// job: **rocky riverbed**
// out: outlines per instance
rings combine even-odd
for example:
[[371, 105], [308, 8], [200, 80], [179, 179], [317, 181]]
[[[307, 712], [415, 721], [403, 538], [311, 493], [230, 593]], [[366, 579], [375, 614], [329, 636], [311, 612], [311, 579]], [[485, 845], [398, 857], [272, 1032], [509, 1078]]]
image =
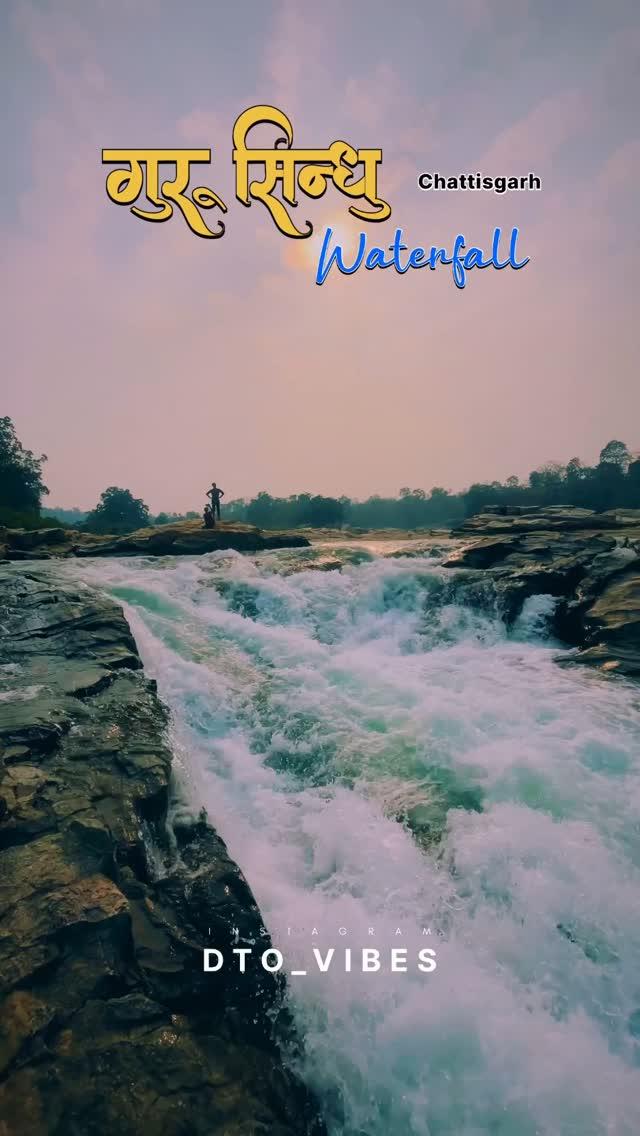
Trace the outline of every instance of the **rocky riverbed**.
[[207, 529], [197, 520], [152, 527], [123, 535], [101, 535], [60, 528], [45, 528], [30, 530], [0, 528], [0, 560], [14, 561], [68, 557], [197, 555], [220, 550], [234, 550], [248, 553], [271, 549], [305, 547], [311, 542], [302, 534], [286, 532], [265, 533], [254, 526], [224, 522], [212, 529]]
[[592, 510], [561, 508], [495, 511], [473, 516], [455, 534], [465, 542], [446, 562], [448, 567], [470, 569], [474, 576], [480, 575], [492, 583], [508, 623], [519, 614], [525, 599], [532, 594], [549, 594], [558, 598], [553, 628], [560, 639], [579, 648], [574, 660], [598, 666], [606, 671], [640, 677], [640, 510], [626, 510], [595, 514]]
[[310, 1095], [282, 1058], [282, 1042], [290, 1055], [295, 1047], [279, 981], [261, 969], [245, 976], [203, 973], [203, 946], [230, 947], [237, 927], [242, 937], [270, 944], [250, 888], [206, 817], [188, 817], [172, 784], [166, 713], [142, 667], [135, 643], [120, 607], [87, 587], [57, 580], [50, 572], [18, 566], [0, 570], [0, 1136], [141, 1136], [188, 1136], [320, 1135], [324, 1130]]

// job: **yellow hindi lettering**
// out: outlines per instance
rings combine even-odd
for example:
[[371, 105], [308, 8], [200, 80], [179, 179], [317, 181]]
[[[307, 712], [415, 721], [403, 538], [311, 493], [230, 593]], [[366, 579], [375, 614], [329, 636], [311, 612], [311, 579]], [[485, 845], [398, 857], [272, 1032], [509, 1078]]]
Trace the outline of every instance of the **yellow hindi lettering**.
[[[106, 180], [107, 196], [116, 204], [130, 206], [131, 213], [147, 221], [166, 221], [173, 215], [174, 205], [179, 208], [192, 232], [204, 238], [218, 238], [224, 234], [225, 224], [219, 219], [215, 231], [207, 226], [199, 210], [217, 207], [226, 213], [227, 207], [221, 198], [211, 189], [203, 186], [193, 189], [190, 198], [186, 193], [189, 182], [192, 164], [209, 163], [211, 159], [211, 149], [102, 149], [102, 164], [118, 164], [118, 168], [109, 173]], [[164, 164], [175, 166], [175, 178], [160, 181], [160, 167]], [[156, 208], [142, 209], [134, 204], [144, 189], [146, 200]]]
[[[295, 152], [291, 150], [293, 131], [291, 123], [284, 113], [271, 106], [255, 106], [242, 113], [236, 121], [233, 130], [233, 161], [236, 167], [236, 197], [249, 208], [252, 198], [262, 201], [269, 210], [279, 230], [288, 236], [297, 238], [310, 236], [312, 229], [310, 222], [306, 221], [306, 232], [296, 228], [284, 204], [272, 194], [277, 182], [282, 182], [282, 198], [294, 207], [298, 206], [295, 196]], [[275, 148], [246, 149], [246, 136], [252, 128], [261, 125], [279, 126], [284, 132], [284, 137], [278, 138], [274, 144]], [[249, 164], [261, 164], [265, 171], [263, 181], [249, 181]]]
[[[233, 131], [233, 161], [236, 167], [236, 196], [246, 207], [250, 206], [252, 198], [261, 201], [267, 207], [280, 231], [293, 238], [307, 238], [314, 230], [308, 219], [303, 230], [296, 227], [284, 203], [297, 208], [296, 185], [307, 197], [320, 198], [325, 194], [329, 179], [346, 196], [364, 200], [374, 208], [367, 210], [351, 205], [348, 211], [362, 220], [385, 221], [391, 214], [391, 206], [377, 195], [377, 169], [382, 160], [382, 150], [356, 150], [346, 142], [336, 141], [327, 149], [292, 149], [293, 131], [291, 122], [283, 112], [272, 106], [260, 105], [246, 109], [237, 119]], [[246, 141], [249, 132], [256, 126], [278, 126], [285, 134], [278, 138], [272, 148], [248, 148]], [[262, 166], [265, 172], [262, 180], [249, 181], [249, 168], [252, 164]], [[355, 167], [364, 166], [363, 176], [356, 178]], [[279, 183], [281, 198], [273, 193]], [[296, 178], [296, 166], [302, 167]]]
[[[349, 212], [360, 219], [378, 222], [387, 220], [391, 214], [391, 206], [377, 195], [377, 169], [382, 161], [382, 149], [361, 149], [357, 151], [351, 146], [341, 141], [336, 141], [329, 147], [334, 166], [333, 179], [335, 185], [344, 194], [351, 197], [365, 200], [375, 208], [367, 211], [350, 205]], [[354, 167], [361, 164], [364, 166], [364, 173], [359, 179], [354, 181]]]
[[[290, 211], [298, 206], [297, 192], [316, 200], [325, 194], [329, 181], [354, 203], [349, 205], [349, 212], [360, 220], [385, 221], [391, 214], [391, 206], [378, 195], [377, 180], [383, 152], [379, 149], [357, 149], [343, 141], [336, 141], [324, 149], [293, 148], [293, 127], [286, 114], [272, 105], [256, 105], [245, 110], [236, 120], [233, 130], [233, 161], [236, 168], [236, 197], [248, 208], [253, 200], [261, 201], [269, 211], [279, 231], [292, 238], [307, 238], [314, 230], [308, 219], [302, 228], [293, 223]], [[215, 238], [223, 235], [226, 226], [219, 218], [215, 231], [206, 224], [200, 211], [215, 208], [227, 213], [227, 205], [211, 188], [200, 186], [188, 192], [192, 164], [210, 163], [211, 149], [103, 149], [102, 162], [117, 166], [106, 177], [107, 196], [116, 204], [128, 206], [133, 214], [147, 221], [167, 221], [179, 209], [192, 232], [202, 237]], [[247, 146], [247, 135], [259, 127], [276, 128], [281, 133], [271, 145]], [[162, 165], [173, 167], [174, 177], [162, 177]], [[256, 165], [263, 175], [252, 179], [249, 174]], [[137, 204], [142, 196], [150, 208]]]

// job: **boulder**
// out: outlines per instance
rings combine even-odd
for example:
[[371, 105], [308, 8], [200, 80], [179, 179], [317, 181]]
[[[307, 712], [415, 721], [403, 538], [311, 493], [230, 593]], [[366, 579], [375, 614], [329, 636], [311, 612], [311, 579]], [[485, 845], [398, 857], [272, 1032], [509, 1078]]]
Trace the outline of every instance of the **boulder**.
[[[640, 536], [637, 527], [640, 513], [632, 510], [595, 514], [587, 510], [557, 509], [541, 511], [551, 527], [526, 532], [521, 528], [522, 515], [515, 517], [515, 529], [496, 532], [495, 522], [511, 522], [513, 518], [480, 515], [467, 521], [468, 529], [478, 533], [478, 539], [459, 548], [445, 563], [449, 567], [470, 570], [472, 576], [479, 572], [491, 585], [505, 619], [509, 624], [518, 616], [527, 597], [536, 594], [548, 594], [558, 598], [552, 626], [558, 637], [579, 650], [570, 660], [600, 666], [605, 670], [631, 676], [640, 674]], [[589, 527], [583, 527], [582, 522], [588, 514]]]

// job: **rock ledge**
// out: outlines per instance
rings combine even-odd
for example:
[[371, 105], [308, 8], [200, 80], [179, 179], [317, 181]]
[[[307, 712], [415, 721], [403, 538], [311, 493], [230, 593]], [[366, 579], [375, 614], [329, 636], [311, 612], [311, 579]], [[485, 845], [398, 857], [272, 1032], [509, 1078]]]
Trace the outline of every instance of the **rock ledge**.
[[325, 1132], [311, 1096], [283, 1061], [280, 1044], [286, 1036], [290, 1053], [294, 1040], [282, 998], [282, 983], [259, 968], [243, 977], [227, 968], [215, 975], [202, 972], [202, 948], [211, 945], [229, 951], [237, 927], [242, 937], [270, 945], [250, 888], [204, 816], [167, 827], [171, 758], [166, 738], [166, 714], [152, 681], [146, 678], [128, 624], [116, 604], [85, 587], [53, 580], [49, 574], [6, 568], [0, 569], [0, 1136], [215, 1136], [312, 1136]]
[[0, 560], [33, 560], [65, 557], [197, 555], [220, 550], [233, 550], [252, 553], [264, 550], [295, 547], [308, 547], [310, 542], [304, 535], [288, 532], [266, 533], [252, 526], [224, 522], [213, 529], [205, 529], [200, 521], [186, 521], [174, 524], [152, 527], [124, 535], [99, 535], [58, 528], [47, 528], [27, 530], [0, 528]]
[[640, 678], [640, 510], [612, 511], [600, 514], [587, 510], [558, 507], [549, 509], [477, 514], [451, 535], [458, 537], [474, 536], [478, 539], [466, 544], [445, 562], [447, 567], [469, 569], [491, 580], [507, 622], [512, 622], [519, 613], [527, 596], [546, 593], [558, 597], [553, 628], [560, 639], [578, 648], [573, 661], [595, 665], [606, 671]]

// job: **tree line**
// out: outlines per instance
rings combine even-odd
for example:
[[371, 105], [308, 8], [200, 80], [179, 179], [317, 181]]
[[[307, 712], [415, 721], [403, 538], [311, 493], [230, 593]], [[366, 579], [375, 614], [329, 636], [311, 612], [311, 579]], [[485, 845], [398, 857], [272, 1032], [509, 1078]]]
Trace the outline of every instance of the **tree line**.
[[[425, 489], [402, 487], [396, 497], [372, 496], [363, 501], [304, 493], [278, 498], [262, 490], [254, 498], [230, 500], [224, 508], [224, 518], [268, 529], [353, 527], [365, 529], [386, 528], [410, 529], [452, 527], [486, 506], [514, 505], [523, 506], [574, 505], [602, 511], [619, 507], [640, 508], [640, 460], [632, 455], [625, 443], [613, 439], [602, 448], [597, 465], [585, 466], [577, 456], [565, 464], [549, 463], [531, 472], [525, 482], [512, 475], [504, 481], [478, 482], [456, 494], [441, 487]], [[154, 524], [159, 525], [200, 517], [200, 512], [151, 514], [145, 502], [127, 489], [112, 486], [105, 489], [94, 509], [88, 513], [76, 508], [55, 510], [44, 507], [42, 501], [49, 492], [42, 478], [46, 455], [37, 456], [22, 446], [10, 417], [0, 418], [0, 524], [15, 527], [62, 524], [97, 533], [125, 533]]]
[[487, 506], [545, 506], [562, 504], [590, 508], [600, 511], [618, 507], [640, 508], [640, 460], [634, 459], [625, 443], [613, 439], [602, 448], [596, 466], [585, 465], [576, 456], [566, 464], [548, 463], [530, 473], [526, 481], [510, 475], [505, 482], [476, 482], [460, 493], [452, 493], [439, 486], [427, 491], [421, 488], [402, 487], [396, 497], [372, 496], [363, 501], [300, 494], [281, 499], [262, 492], [252, 499], [230, 501], [225, 509], [225, 517], [273, 529], [307, 526], [312, 527], [395, 528], [406, 529], [452, 527]]

